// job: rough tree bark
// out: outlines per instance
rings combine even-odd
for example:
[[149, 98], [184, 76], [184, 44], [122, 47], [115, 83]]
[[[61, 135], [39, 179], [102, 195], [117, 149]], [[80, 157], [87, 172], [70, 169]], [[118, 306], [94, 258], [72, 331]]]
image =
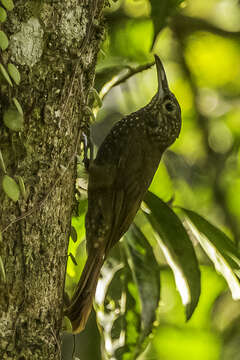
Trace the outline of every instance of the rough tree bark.
[[[24, 112], [24, 130], [20, 132], [10, 131], [0, 120], [0, 147], [9, 176], [14, 177], [20, 175], [24, 180], [28, 196], [26, 202], [22, 197], [16, 204], [0, 190], [0, 227], [3, 239], [0, 243], [0, 252], [6, 275], [5, 281], [1, 272], [0, 293], [0, 358], [24, 360], [29, 359], [60, 359], [60, 334], [63, 310], [63, 294], [71, 216], [74, 205], [75, 164], [74, 155], [79, 135], [84, 125], [83, 107], [86, 102], [88, 92], [93, 83], [95, 63], [103, 30], [102, 19], [103, 0], [69, 0], [61, 1], [47, 0], [37, 1], [15, 0], [15, 6], [2, 27], [10, 40], [9, 48], [1, 54], [0, 60], [4, 65], [11, 60], [20, 70], [22, 80], [19, 86], [9, 87], [2, 79], [0, 85], [0, 119], [2, 119], [4, 110], [8, 107], [11, 97], [16, 96], [22, 105]], [[16, 222], [13, 220], [32, 209], [31, 214]], [[59, 177], [61, 167], [65, 174]], [[3, 170], [0, 174], [2, 180]]]

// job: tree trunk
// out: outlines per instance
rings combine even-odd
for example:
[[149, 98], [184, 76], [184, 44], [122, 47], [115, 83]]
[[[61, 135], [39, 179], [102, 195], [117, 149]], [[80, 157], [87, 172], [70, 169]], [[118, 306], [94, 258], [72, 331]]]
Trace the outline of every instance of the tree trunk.
[[[2, 240], [0, 244], [0, 254], [4, 268], [0, 273], [0, 358], [24, 360], [29, 359], [60, 359], [60, 334], [63, 310], [63, 298], [68, 242], [72, 212], [74, 208], [75, 156], [81, 130], [87, 127], [87, 120], [82, 114], [89, 90], [93, 83], [95, 63], [103, 30], [101, 17], [104, 0], [75, 0], [55, 1], [44, 0], [40, 2], [23, 0], [15, 0], [15, 9], [7, 14], [7, 18], [2, 29], [9, 37], [9, 47], [1, 53], [0, 62], [6, 67], [7, 63], [12, 62], [17, 66], [21, 74], [21, 84], [11, 87], [1, 80], [0, 87], [0, 120], [15, 95], [22, 106], [24, 114], [24, 130], [19, 132], [10, 130], [0, 121], [0, 147], [8, 175], [16, 180], [19, 175], [25, 182], [27, 200], [20, 196], [19, 201], [13, 202], [0, 188], [0, 228], [2, 232]], [[1, 182], [5, 174], [1, 171]]]

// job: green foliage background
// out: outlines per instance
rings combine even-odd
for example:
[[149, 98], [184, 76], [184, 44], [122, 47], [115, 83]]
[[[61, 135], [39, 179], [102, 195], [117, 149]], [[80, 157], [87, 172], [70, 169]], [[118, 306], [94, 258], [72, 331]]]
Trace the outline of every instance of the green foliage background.
[[[179, 101], [182, 111], [183, 127], [179, 138], [166, 154], [150, 188], [151, 192], [170, 204], [184, 222], [184, 214], [179, 208], [189, 209], [201, 215], [231, 239], [232, 252], [227, 250], [229, 239], [201, 219], [195, 217], [194, 213], [185, 213], [188, 217], [204, 234], [201, 245], [193, 238], [193, 242], [201, 272], [201, 293], [199, 302], [190, 320], [186, 322], [183, 305], [178, 291], [180, 286], [174, 280], [173, 273], [165, 259], [149, 220], [142, 211], [136, 217], [136, 228], [132, 228], [121, 243], [115, 249], [103, 272], [102, 288], [106, 291], [96, 299], [96, 309], [100, 326], [102, 348], [96, 345], [95, 359], [110, 359], [217, 360], [238, 360], [240, 352], [240, 313], [239, 300], [233, 300], [234, 290], [239, 291], [239, 265], [238, 250], [240, 238], [240, 103], [239, 99], [240, 87], [240, 6], [237, 0], [190, 0], [186, 1], [166, 0], [119, 0], [111, 3], [105, 14], [108, 31], [98, 61], [95, 86], [103, 100], [103, 108], [94, 108], [98, 118], [93, 127], [93, 138], [97, 147], [114, 122], [148, 103], [156, 90], [157, 84], [155, 66], [139, 73], [121, 82], [125, 75], [131, 74], [133, 68], [153, 62], [153, 52], [159, 55], [164, 64], [171, 89]], [[79, 216], [73, 218], [73, 226], [77, 232], [77, 242], [70, 241], [69, 251], [73, 254], [78, 264], [77, 268], [69, 258], [66, 287], [71, 294], [78, 279], [86, 257], [84, 239], [84, 216], [86, 208], [86, 193], [80, 190]], [[90, 323], [84, 334], [80, 334], [76, 355], [83, 359], [91, 358], [86, 349], [82, 352], [84, 339], [96, 336], [96, 327]], [[144, 299], [144, 292], [151, 279], [152, 290], [159, 289], [159, 272], [161, 280], [161, 289]], [[230, 276], [222, 277], [227, 262], [232, 272]], [[191, 262], [183, 246], [182, 260], [186, 263]], [[137, 271], [140, 267], [150, 277], [143, 279]], [[148, 314], [153, 314], [158, 302], [156, 319], [148, 320]], [[210, 254], [216, 250], [220, 257], [215, 262]], [[143, 327], [143, 314], [146, 310], [147, 315]], [[79, 178], [78, 188], [82, 188], [82, 179]], [[112, 87], [116, 81], [120, 81], [120, 85]], [[191, 292], [195, 292], [194, 285], [190, 285]], [[80, 164], [78, 177], [82, 177]], [[146, 309], [150, 301], [152, 308]], [[107, 275], [112, 282], [106, 280]]]

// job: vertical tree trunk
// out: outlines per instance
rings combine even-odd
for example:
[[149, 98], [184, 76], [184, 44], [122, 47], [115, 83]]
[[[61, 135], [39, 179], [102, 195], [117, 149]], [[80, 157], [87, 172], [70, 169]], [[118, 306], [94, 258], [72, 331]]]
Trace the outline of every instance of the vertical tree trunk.
[[[0, 244], [0, 253], [6, 275], [5, 280], [2, 270], [0, 288], [0, 358], [24, 360], [29, 359], [60, 359], [60, 332], [62, 319], [64, 282], [71, 214], [74, 207], [75, 162], [74, 156], [79, 136], [87, 123], [83, 116], [83, 108], [86, 101], [88, 92], [93, 83], [94, 69], [102, 32], [101, 16], [104, 0], [93, 0], [37, 1], [15, 0], [15, 9], [8, 16], [2, 28], [10, 40], [10, 45], [2, 54], [0, 61], [4, 66], [9, 62], [15, 63], [21, 74], [21, 84], [12, 88], [1, 80], [0, 87], [0, 147], [8, 175], [16, 179], [17, 174], [23, 178], [27, 193], [27, 201], [22, 197], [15, 203], [0, 189], [0, 228], [2, 232], [2, 240]], [[11, 131], [2, 122], [3, 114], [14, 95], [22, 105], [24, 113], [24, 129], [20, 132]], [[20, 221], [14, 221], [20, 215], [24, 216]], [[3, 170], [0, 174], [2, 182]], [[29, 211], [28, 217], [23, 215]]]

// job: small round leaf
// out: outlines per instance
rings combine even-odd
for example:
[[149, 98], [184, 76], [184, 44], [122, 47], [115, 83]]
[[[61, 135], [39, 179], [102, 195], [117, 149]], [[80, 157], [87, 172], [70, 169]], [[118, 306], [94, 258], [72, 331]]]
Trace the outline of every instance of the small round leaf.
[[20, 191], [18, 184], [15, 181], [15, 180], [7, 175], [4, 175], [2, 182], [2, 185], [3, 189], [7, 196], [15, 202], [19, 199]]
[[10, 107], [9, 109], [4, 112], [3, 119], [5, 125], [10, 129], [14, 131], [21, 131], [23, 128], [23, 117], [19, 112], [17, 109]]
[[19, 84], [21, 79], [20, 74], [18, 70], [14, 64], [10, 63], [8, 65], [8, 71], [11, 77], [18, 86]]
[[14, 4], [12, 0], [1, 0], [1, 2], [5, 8], [9, 11], [13, 10], [14, 6]]
[[7, 14], [4, 8], [0, 7], [0, 22], [4, 22], [6, 20], [7, 16]]
[[21, 106], [17, 99], [14, 97], [13, 100], [14, 104], [16, 107], [19, 113], [23, 116], [23, 111]]
[[8, 38], [4, 32], [2, 31], [0, 31], [0, 47], [3, 51], [6, 50], [9, 44]]
[[2, 64], [0, 64], [0, 71], [7, 82], [12, 86], [13, 86], [12, 82], [8, 74], [8, 73]]

